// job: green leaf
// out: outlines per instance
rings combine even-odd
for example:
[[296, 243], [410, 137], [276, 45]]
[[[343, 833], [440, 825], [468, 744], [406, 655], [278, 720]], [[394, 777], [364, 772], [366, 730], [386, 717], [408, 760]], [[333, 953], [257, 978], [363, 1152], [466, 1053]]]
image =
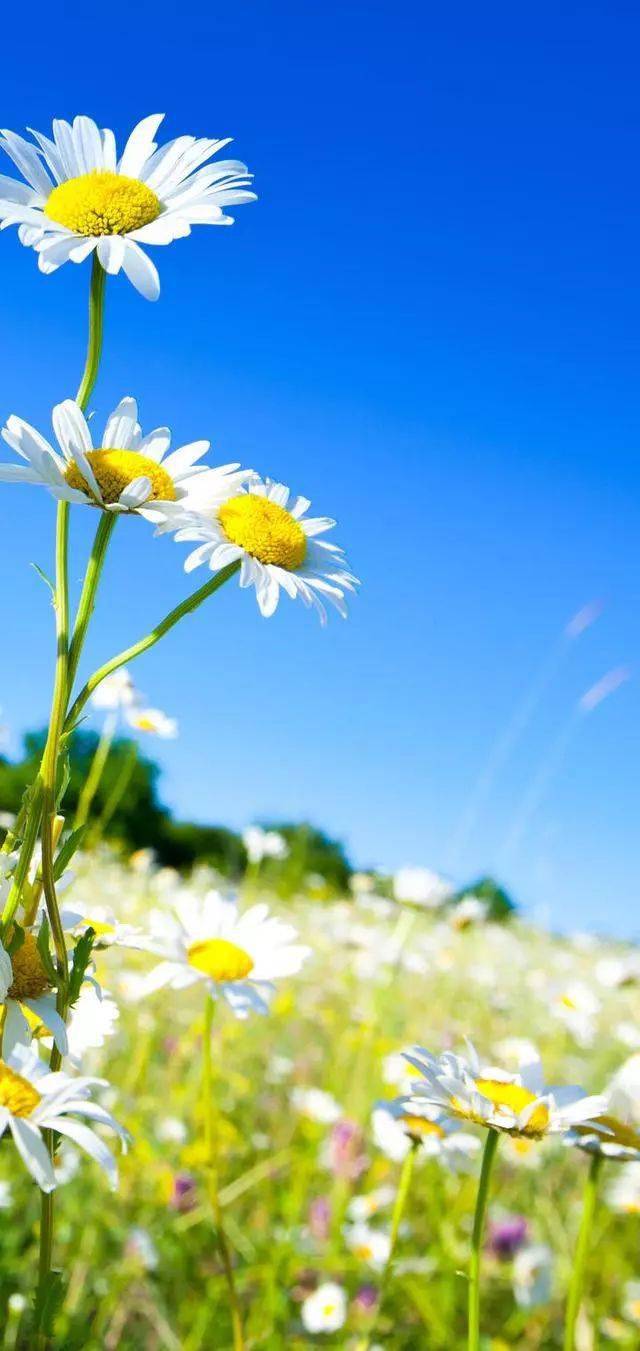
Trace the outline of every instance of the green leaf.
[[34, 1317], [35, 1329], [38, 1333], [43, 1333], [47, 1339], [53, 1336], [55, 1319], [61, 1308], [65, 1293], [65, 1284], [62, 1272], [58, 1270], [52, 1270], [47, 1274], [38, 1291], [35, 1301]]
[[77, 941], [74, 948], [72, 966], [70, 974], [68, 994], [70, 1007], [76, 1002], [79, 996], [86, 972], [89, 964], [96, 935], [94, 930], [90, 926]]
[[58, 881], [81, 844], [89, 828], [89, 823], [86, 823], [77, 829], [71, 832], [59, 851], [55, 861], [54, 870], [54, 880]]
[[6, 946], [6, 950], [10, 957], [14, 956], [23, 944], [25, 936], [24, 929], [14, 920], [12, 927], [12, 934], [10, 942]]
[[32, 562], [31, 565], [37, 574], [50, 590], [55, 601], [55, 586], [53, 582], [38, 564]]

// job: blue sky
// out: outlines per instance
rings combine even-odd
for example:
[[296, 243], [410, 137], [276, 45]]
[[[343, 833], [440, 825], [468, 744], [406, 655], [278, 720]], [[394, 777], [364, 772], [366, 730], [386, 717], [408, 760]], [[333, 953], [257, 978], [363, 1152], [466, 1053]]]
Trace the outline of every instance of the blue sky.
[[[178, 441], [210, 436], [216, 463], [236, 458], [289, 483], [334, 517], [364, 588], [346, 625], [337, 616], [323, 632], [302, 607], [284, 602], [273, 621], [261, 621], [251, 595], [229, 588], [139, 665], [136, 679], [152, 700], [180, 719], [181, 739], [158, 747], [164, 797], [181, 814], [237, 826], [260, 817], [308, 817], [345, 840], [356, 862], [391, 868], [410, 862], [451, 869], [459, 879], [494, 869], [527, 909], [558, 925], [637, 931], [639, 700], [637, 677], [581, 720], [573, 713], [580, 694], [612, 667], [639, 667], [639, 105], [636, 72], [640, 17], [631, 5], [442, 7], [428, 4], [193, 4], [138, 4], [113, 25], [71, 9], [41, 37], [15, 7], [4, 26], [3, 125], [47, 129], [52, 117], [87, 112], [122, 138], [145, 113], [166, 110], [166, 134], [234, 135], [236, 152], [255, 171], [259, 203], [238, 209], [236, 223], [154, 251], [164, 289], [158, 305], [148, 305], [120, 278], [108, 286], [105, 360], [92, 404], [101, 418], [123, 393], [136, 394], [146, 426], [169, 423]], [[0, 236], [3, 328], [0, 416], [16, 412], [46, 429], [52, 404], [75, 391], [83, 359], [88, 268], [70, 266], [45, 279], [9, 230]], [[47, 715], [52, 658], [47, 594], [28, 562], [51, 566], [54, 505], [42, 491], [5, 486], [0, 494], [0, 537], [6, 655], [0, 700], [15, 737]], [[95, 661], [133, 640], [189, 590], [178, 545], [154, 538], [140, 521], [124, 521], [117, 532], [88, 659]], [[460, 829], [493, 748], [536, 686], [530, 716], [469, 830]], [[561, 633], [573, 613], [597, 596], [605, 602], [598, 622], [561, 650]], [[79, 579], [94, 517], [76, 511], [72, 577]]]

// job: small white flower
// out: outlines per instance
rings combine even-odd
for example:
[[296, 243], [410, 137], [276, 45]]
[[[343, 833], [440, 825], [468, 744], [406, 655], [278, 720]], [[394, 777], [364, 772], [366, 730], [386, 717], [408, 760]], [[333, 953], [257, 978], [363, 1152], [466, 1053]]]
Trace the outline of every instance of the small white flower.
[[279, 832], [271, 830], [264, 830], [258, 826], [250, 826], [243, 831], [242, 839], [250, 862], [260, 864], [266, 857], [281, 859], [287, 856], [288, 848], [286, 840]]
[[426, 868], [405, 866], [396, 872], [393, 879], [394, 896], [397, 901], [434, 909], [444, 904], [453, 895], [453, 889], [450, 883], [438, 874]]
[[147, 993], [167, 986], [175, 990], [183, 989], [199, 981], [204, 981], [214, 997], [223, 996], [238, 1017], [245, 1017], [251, 1011], [266, 1013], [274, 981], [297, 973], [311, 950], [295, 943], [296, 930], [269, 914], [268, 905], [258, 904], [239, 915], [235, 905], [213, 890], [202, 899], [185, 891], [177, 900], [172, 914], [155, 916], [155, 929], [145, 938], [132, 944], [165, 958], [147, 978]]
[[156, 1127], [155, 1132], [156, 1138], [162, 1143], [182, 1144], [186, 1141], [188, 1134], [185, 1124], [182, 1120], [176, 1117], [165, 1117], [160, 1119]]
[[332, 1125], [338, 1122], [343, 1115], [343, 1110], [331, 1094], [323, 1090], [313, 1087], [298, 1086], [293, 1087], [291, 1094], [291, 1102], [295, 1109], [302, 1115], [319, 1124]]
[[476, 924], [481, 924], [488, 918], [488, 903], [475, 895], [468, 895], [459, 901], [454, 908], [451, 915], [451, 924], [453, 928], [460, 931]]
[[402, 1098], [379, 1103], [372, 1113], [372, 1128], [374, 1141], [386, 1156], [395, 1162], [401, 1162], [413, 1146], [418, 1145], [421, 1153], [432, 1158], [437, 1158], [451, 1167], [462, 1166], [480, 1150], [480, 1141], [468, 1132], [457, 1131], [442, 1110], [417, 1101]]
[[50, 1073], [40, 1060], [35, 1049], [18, 1046], [0, 1062], [0, 1137], [9, 1129], [18, 1153], [39, 1187], [45, 1192], [53, 1191], [57, 1183], [52, 1161], [42, 1135], [44, 1129], [52, 1130], [69, 1139], [93, 1158], [105, 1171], [112, 1186], [117, 1184], [117, 1167], [112, 1155], [95, 1131], [85, 1123], [84, 1118], [112, 1129], [126, 1146], [128, 1134], [106, 1109], [90, 1099], [93, 1086], [105, 1086], [106, 1081], [78, 1076], [73, 1078], [62, 1072]]
[[347, 1208], [348, 1219], [355, 1222], [367, 1221], [384, 1209], [392, 1205], [395, 1199], [396, 1191], [392, 1186], [381, 1186], [373, 1191], [351, 1198]]
[[347, 1314], [347, 1299], [344, 1289], [335, 1282], [326, 1282], [304, 1300], [301, 1310], [302, 1323], [306, 1331], [313, 1334], [338, 1332], [344, 1325]]
[[343, 550], [333, 543], [317, 538], [334, 527], [335, 521], [325, 517], [307, 517], [310, 501], [302, 496], [290, 500], [290, 490], [284, 485], [254, 476], [243, 486], [233, 486], [223, 495], [215, 483], [213, 495], [207, 476], [203, 476], [184, 503], [158, 502], [147, 513], [148, 517], [159, 522], [159, 532], [174, 531], [176, 541], [196, 542], [197, 547], [186, 558], [185, 569], [188, 573], [205, 563], [215, 573], [232, 563], [241, 563], [239, 579], [241, 588], [254, 587], [259, 608], [264, 617], [270, 617], [276, 610], [282, 589], [292, 600], [299, 597], [307, 607], [315, 607], [322, 623], [326, 622], [325, 602], [332, 604], [346, 618], [345, 592], [353, 592], [359, 582], [350, 572]]
[[550, 1249], [543, 1245], [530, 1245], [521, 1249], [514, 1258], [512, 1273], [514, 1296], [519, 1307], [528, 1309], [548, 1303], [551, 1295], [553, 1266], [553, 1258]]
[[40, 271], [49, 275], [69, 260], [80, 264], [94, 253], [107, 273], [123, 272], [145, 299], [156, 300], [160, 289], [157, 269], [140, 245], [165, 245], [190, 234], [192, 225], [228, 225], [234, 222], [223, 208], [255, 200], [246, 166], [235, 159], [206, 163], [229, 142], [229, 138], [218, 140], [181, 136], [159, 148], [154, 139], [165, 114], [152, 114], [135, 125], [119, 160], [113, 131], [99, 128], [91, 118], [77, 115], [72, 124], [60, 119], [53, 121], [53, 139], [32, 131], [36, 144], [7, 129], [0, 134], [0, 144], [24, 176], [25, 182], [0, 175], [0, 229], [17, 224], [20, 243], [37, 251]]
[[148, 734], [155, 735], [162, 739], [174, 739], [178, 734], [178, 724], [176, 720], [168, 716], [160, 709], [132, 706], [127, 711], [126, 715], [129, 725], [134, 729]]
[[97, 687], [91, 696], [90, 702], [96, 709], [115, 712], [128, 707], [138, 701], [138, 695], [133, 681], [128, 669], [123, 667], [107, 676]]
[[2, 437], [21, 459], [21, 464], [0, 463], [0, 481], [45, 486], [54, 498], [97, 508], [113, 513], [144, 513], [145, 507], [166, 502], [171, 507], [186, 499], [189, 485], [195, 478], [204, 476], [225, 491], [237, 491], [248, 476], [234, 464], [215, 469], [197, 463], [209, 449], [209, 441], [196, 441], [170, 452], [171, 433], [167, 427], [159, 427], [143, 436], [135, 399], [126, 396], [110, 414], [98, 446], [94, 448], [92, 434], [82, 409], [74, 400], [68, 399], [53, 408], [52, 422], [59, 449], [55, 449], [36, 429], [19, 417], [11, 415], [2, 431]]
[[436, 1058], [423, 1048], [418, 1047], [405, 1057], [424, 1078], [413, 1083], [412, 1092], [414, 1098], [428, 1102], [452, 1116], [514, 1135], [538, 1139], [550, 1134], [567, 1132], [571, 1127], [591, 1120], [605, 1111], [607, 1100], [602, 1096], [587, 1096], [577, 1087], [553, 1088], [546, 1086], [539, 1058], [521, 1067], [517, 1073], [508, 1073], [501, 1068], [481, 1063], [473, 1046], [469, 1042], [467, 1059], [449, 1052]]
[[374, 1229], [362, 1221], [346, 1227], [345, 1232], [345, 1240], [348, 1248], [361, 1260], [379, 1271], [384, 1269], [389, 1258], [391, 1246], [390, 1237], [386, 1231]]

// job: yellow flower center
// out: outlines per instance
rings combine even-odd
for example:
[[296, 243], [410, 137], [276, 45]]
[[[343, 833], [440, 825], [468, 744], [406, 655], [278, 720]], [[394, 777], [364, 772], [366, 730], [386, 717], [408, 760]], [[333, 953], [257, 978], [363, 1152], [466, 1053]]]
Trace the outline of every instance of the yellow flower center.
[[228, 940], [221, 938], [216, 938], [193, 943], [187, 950], [188, 962], [198, 971], [218, 982], [231, 982], [244, 980], [250, 973], [254, 966], [253, 960], [245, 950]]
[[[517, 1115], [536, 1101], [536, 1095], [522, 1085], [487, 1079], [477, 1079], [476, 1084], [477, 1091], [490, 1101], [495, 1108], [510, 1111]], [[522, 1132], [527, 1135], [538, 1136], [545, 1132], [549, 1123], [549, 1112], [545, 1104], [541, 1104], [535, 1109]]]
[[161, 202], [153, 191], [141, 181], [111, 172], [95, 171], [67, 180], [54, 188], [45, 205], [44, 212], [50, 219], [79, 235], [86, 236], [123, 235], [140, 228], [157, 218], [162, 209]]
[[293, 572], [302, 565], [306, 556], [307, 542], [306, 536], [300, 525], [288, 511], [276, 503], [253, 493], [245, 493], [229, 499], [218, 509], [218, 518], [228, 539], [264, 564], [272, 564]]
[[402, 1124], [407, 1134], [415, 1138], [427, 1136], [434, 1136], [440, 1139], [445, 1137], [445, 1132], [439, 1124], [417, 1115], [406, 1114], [401, 1117]]
[[[135, 480], [142, 477], [148, 478], [151, 483], [150, 501], [174, 501], [176, 497], [174, 484], [168, 472], [156, 462], [135, 451], [115, 449], [98, 449], [88, 453], [87, 457], [99, 486], [105, 505], [118, 503], [121, 493]], [[70, 463], [65, 472], [65, 478], [70, 487], [85, 492], [95, 499], [95, 495], [75, 463]]]
[[0, 1059], [0, 1106], [8, 1109], [15, 1117], [29, 1117], [41, 1100], [41, 1096], [29, 1081], [13, 1070]]
[[50, 988], [50, 982], [38, 950], [35, 936], [31, 933], [26, 933], [23, 942], [11, 958], [13, 975], [13, 980], [8, 992], [8, 997], [19, 1001], [38, 998]]
[[[595, 1127], [603, 1127], [607, 1133], [603, 1133], [601, 1142], [603, 1145], [614, 1144], [622, 1147], [640, 1151], [640, 1132], [613, 1116], [604, 1114], [593, 1119]], [[593, 1128], [585, 1125], [577, 1127], [578, 1133], [582, 1135], [593, 1135]]]

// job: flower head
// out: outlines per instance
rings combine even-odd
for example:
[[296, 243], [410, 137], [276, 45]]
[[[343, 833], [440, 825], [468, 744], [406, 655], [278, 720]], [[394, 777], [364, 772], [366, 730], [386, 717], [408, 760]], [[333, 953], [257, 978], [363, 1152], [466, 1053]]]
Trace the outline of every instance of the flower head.
[[144, 298], [156, 300], [160, 289], [157, 269], [140, 245], [163, 245], [190, 234], [193, 224], [227, 225], [234, 222], [223, 208], [255, 200], [246, 166], [235, 159], [208, 163], [230, 141], [181, 136], [158, 148], [154, 138], [165, 115], [156, 113], [142, 120], [132, 131], [119, 160], [113, 131], [100, 129], [91, 118], [77, 115], [72, 124], [60, 119], [53, 121], [53, 139], [33, 131], [34, 143], [7, 129], [0, 134], [0, 145], [23, 175], [25, 182], [0, 175], [0, 230], [17, 224], [20, 243], [37, 251], [40, 271], [51, 274], [67, 261], [79, 263], [95, 253], [106, 273], [118, 273], [121, 269]]
[[174, 739], [178, 734], [178, 724], [176, 719], [170, 717], [160, 709], [132, 706], [127, 711], [127, 721], [133, 729], [165, 739]]
[[448, 1115], [513, 1135], [539, 1139], [553, 1133], [564, 1133], [577, 1124], [589, 1121], [605, 1109], [606, 1099], [601, 1096], [588, 1097], [577, 1087], [552, 1088], [545, 1086], [541, 1063], [537, 1058], [514, 1074], [497, 1067], [481, 1063], [472, 1045], [468, 1043], [468, 1058], [449, 1053], [435, 1057], [423, 1048], [416, 1048], [405, 1057], [424, 1077], [413, 1083], [413, 1097], [439, 1107]]
[[325, 1282], [304, 1300], [301, 1311], [302, 1322], [306, 1331], [312, 1334], [330, 1333], [340, 1330], [346, 1321], [347, 1309], [347, 1298], [343, 1287], [334, 1282]]
[[274, 980], [297, 973], [309, 953], [309, 949], [295, 943], [296, 930], [269, 914], [266, 904], [258, 904], [239, 915], [234, 903], [211, 891], [202, 899], [185, 892], [179, 897], [172, 915], [156, 915], [154, 928], [146, 939], [134, 939], [133, 945], [161, 955], [164, 959], [150, 975], [146, 983], [147, 992], [166, 987], [183, 989], [199, 981], [204, 981], [214, 996], [222, 995], [238, 1017], [245, 1017], [250, 1010], [266, 1014]]
[[375, 1142], [385, 1155], [396, 1163], [402, 1161], [413, 1146], [426, 1156], [438, 1159], [452, 1167], [462, 1164], [477, 1153], [480, 1147], [479, 1141], [472, 1134], [455, 1129], [455, 1125], [440, 1108], [414, 1100], [401, 1097], [391, 1101], [382, 1101], [377, 1104], [372, 1115], [372, 1129]]
[[227, 465], [216, 471], [197, 463], [209, 449], [209, 441], [196, 441], [169, 453], [171, 435], [168, 428], [157, 428], [143, 436], [135, 399], [126, 396], [109, 416], [98, 447], [94, 448], [91, 431], [83, 412], [74, 400], [69, 399], [53, 408], [52, 422], [59, 449], [55, 449], [37, 430], [17, 416], [11, 415], [2, 431], [2, 437], [24, 462], [20, 464], [0, 464], [0, 480], [42, 485], [57, 499], [97, 507], [105, 511], [121, 513], [140, 512], [152, 504], [167, 502], [175, 504], [187, 496], [187, 488], [196, 476], [221, 477], [226, 491], [236, 491], [246, 478], [246, 473], [237, 474], [238, 465]]
[[186, 558], [185, 570], [189, 572], [206, 563], [214, 573], [234, 562], [240, 563], [240, 587], [254, 587], [261, 614], [268, 618], [276, 610], [282, 590], [293, 599], [297, 597], [317, 610], [322, 623], [326, 622], [325, 602], [332, 604], [346, 618], [345, 591], [353, 592], [358, 583], [349, 570], [343, 550], [334, 544], [317, 538], [332, 528], [336, 522], [326, 517], [307, 517], [310, 501], [301, 497], [291, 499], [287, 486], [253, 476], [240, 488], [230, 481], [224, 493], [204, 475], [183, 504], [154, 504], [149, 517], [158, 521], [160, 531], [174, 531], [176, 540], [194, 542], [198, 545]]
[[104, 1086], [104, 1081], [80, 1076], [73, 1078], [62, 1072], [50, 1073], [33, 1049], [17, 1046], [0, 1063], [0, 1137], [9, 1129], [19, 1154], [42, 1191], [50, 1193], [56, 1186], [54, 1167], [42, 1135], [43, 1130], [48, 1129], [68, 1138], [93, 1158], [104, 1169], [113, 1187], [117, 1181], [117, 1167], [110, 1152], [95, 1132], [81, 1118], [85, 1118], [114, 1130], [126, 1146], [128, 1134], [104, 1108], [91, 1099], [93, 1086]]

